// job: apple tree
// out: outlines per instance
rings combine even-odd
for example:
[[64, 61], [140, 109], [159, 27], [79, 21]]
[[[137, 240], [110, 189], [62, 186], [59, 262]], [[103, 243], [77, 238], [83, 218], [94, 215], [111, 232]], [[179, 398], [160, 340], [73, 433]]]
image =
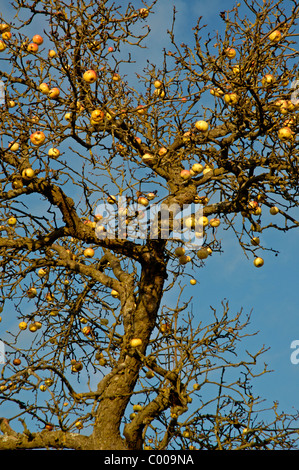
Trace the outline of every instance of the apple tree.
[[147, 54], [150, 26], [158, 1], [115, 4], [107, 0], [13, 0], [14, 18], [1, 17], [1, 78], [4, 88], [0, 113], [1, 279], [0, 283], [1, 339], [5, 347], [5, 361], [0, 370], [0, 449], [56, 448], [117, 450], [144, 449], [280, 449], [297, 447], [297, 417], [280, 413], [275, 405], [263, 414], [251, 380], [267, 371], [257, 364], [265, 349], [237, 355], [239, 344], [246, 340], [250, 315], [232, 312], [224, 301], [221, 312], [212, 309], [205, 324], [185, 297], [186, 281], [193, 286], [196, 301], [196, 272], [204, 276], [204, 266], [222, 250], [222, 230], [229, 231], [244, 252], [244, 260], [261, 269], [264, 262], [259, 234], [270, 228], [283, 232], [299, 226], [295, 216], [298, 203], [298, 150], [297, 146], [298, 104], [296, 88], [296, 28], [299, 11], [298, 1], [245, 1], [226, 12], [220, 12], [222, 32], [207, 33], [200, 17], [195, 23], [190, 44], [177, 44], [174, 13], [167, 48], [161, 50], [161, 67], [149, 60], [143, 71], [134, 57]]

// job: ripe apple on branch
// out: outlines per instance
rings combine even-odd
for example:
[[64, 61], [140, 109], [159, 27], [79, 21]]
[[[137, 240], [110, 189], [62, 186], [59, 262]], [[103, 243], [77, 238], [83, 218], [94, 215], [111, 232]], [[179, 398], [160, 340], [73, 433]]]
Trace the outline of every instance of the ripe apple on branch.
[[[265, 347], [244, 355], [242, 347], [251, 315], [232, 312], [225, 299], [219, 310], [215, 276], [208, 278], [211, 266], [219, 266], [224, 287], [235, 286], [227, 278], [237, 259], [237, 249], [229, 252], [230, 266], [223, 263], [220, 254], [238, 245], [245, 254], [241, 270], [244, 278], [255, 268], [255, 281], [268, 274], [270, 256], [278, 263], [277, 249], [268, 247], [264, 234], [276, 230], [281, 236], [298, 226], [298, 107], [290, 85], [296, 75], [295, 33], [299, 17], [298, 1], [235, 3], [230, 11], [215, 13], [216, 25], [190, 16], [192, 35], [183, 27], [184, 42], [177, 41], [177, 10], [168, 28], [168, 45], [161, 43], [149, 61], [154, 20], [168, 3], [154, 0], [143, 6], [125, 2], [90, 1], [83, 9], [81, 1], [11, 0], [18, 16], [12, 18], [9, 9], [0, 16], [0, 44], [1, 78], [5, 86], [5, 102], [1, 106], [0, 191], [1, 321], [7, 356], [0, 373], [0, 410], [0, 449], [152, 450], [287, 449], [298, 446], [298, 431], [292, 425], [299, 418], [279, 411], [276, 405], [261, 412], [252, 380], [268, 370], [258, 368]], [[206, 284], [213, 290], [213, 300], [209, 299]], [[211, 310], [204, 312], [207, 298]]]

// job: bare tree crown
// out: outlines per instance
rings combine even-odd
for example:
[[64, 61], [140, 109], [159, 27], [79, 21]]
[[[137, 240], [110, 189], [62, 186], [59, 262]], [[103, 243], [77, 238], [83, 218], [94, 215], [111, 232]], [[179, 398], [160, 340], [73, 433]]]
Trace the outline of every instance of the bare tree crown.
[[[1, 62], [0, 165], [1, 272], [0, 297], [3, 324], [9, 308], [16, 321], [5, 338], [6, 360], [0, 374], [0, 404], [12, 406], [13, 414], [0, 420], [0, 449], [29, 448], [114, 449], [261, 449], [296, 447], [296, 417], [279, 414], [275, 404], [270, 421], [264, 421], [259, 411], [260, 399], [254, 396], [250, 381], [267, 370], [254, 371], [254, 367], [264, 348], [239, 360], [236, 354], [238, 342], [245, 338], [250, 316], [241, 312], [232, 315], [226, 302], [221, 313], [211, 309], [212, 323], [204, 325], [184, 297], [181, 278], [196, 286], [196, 275], [221, 249], [221, 229], [229, 230], [258, 269], [265, 264], [259, 234], [270, 228], [284, 232], [299, 225], [295, 215], [298, 204], [298, 120], [296, 31], [299, 8], [298, 1], [243, 1], [247, 14], [242, 17], [239, 4], [230, 11], [220, 12], [223, 33], [207, 34], [200, 17], [193, 28], [193, 44], [177, 44], [175, 30], [176, 10], [169, 33], [170, 50], [164, 49], [161, 68], [148, 59], [146, 69], [140, 70], [134, 58], [150, 39], [149, 21], [159, 1], [137, 8], [125, 1], [120, 6], [107, 0], [74, 1], [14, 0], [15, 20], [1, 19], [0, 58]], [[175, 301], [170, 304], [165, 300], [171, 291]], [[32, 38], [27, 31], [40, 24]], [[15, 431], [18, 419], [24, 428]]]

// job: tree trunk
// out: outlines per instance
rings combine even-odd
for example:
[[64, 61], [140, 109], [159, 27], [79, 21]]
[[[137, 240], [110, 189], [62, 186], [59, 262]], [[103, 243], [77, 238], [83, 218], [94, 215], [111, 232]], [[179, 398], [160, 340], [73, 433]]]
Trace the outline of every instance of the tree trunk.
[[[165, 277], [164, 274], [165, 267], [161, 268], [149, 263], [150, 267], [144, 267], [142, 271], [140, 283], [140, 294], [137, 300], [136, 308], [132, 312], [131, 302], [126, 302], [127, 307], [122, 308], [123, 320], [125, 328], [124, 340], [119, 362], [115, 374], [112, 370], [111, 376], [101, 395], [100, 402], [97, 409], [95, 425], [92, 437], [94, 442], [94, 448], [102, 450], [111, 450], [116, 449], [120, 450], [129, 449], [142, 449], [142, 442], [140, 438], [137, 443], [128, 439], [131, 445], [127, 446], [126, 440], [121, 437], [121, 421], [136, 384], [142, 363], [139, 352], [144, 356], [153, 328], [155, 327], [157, 314], [160, 305]], [[142, 339], [142, 344], [137, 349], [130, 346], [129, 342], [133, 337]], [[132, 314], [135, 318], [132, 322]], [[134, 331], [132, 331], [132, 325], [134, 325]], [[101, 382], [98, 387], [101, 389]]]

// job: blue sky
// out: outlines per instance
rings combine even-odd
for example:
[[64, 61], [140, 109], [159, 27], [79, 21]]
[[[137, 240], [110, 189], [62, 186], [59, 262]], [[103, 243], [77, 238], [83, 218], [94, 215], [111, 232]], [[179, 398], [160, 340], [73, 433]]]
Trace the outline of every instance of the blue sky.
[[[266, 264], [260, 269], [255, 268], [251, 259], [247, 259], [231, 232], [218, 231], [223, 240], [222, 246], [224, 253], [210, 256], [204, 269], [200, 269], [194, 276], [198, 281], [195, 287], [189, 286], [186, 278], [186, 299], [196, 291], [196, 306], [198, 316], [206, 315], [211, 306], [221, 310], [221, 300], [228, 299], [232, 314], [237, 313], [242, 307], [245, 313], [253, 310], [249, 332], [261, 331], [258, 335], [247, 340], [248, 348], [251, 352], [256, 352], [264, 345], [271, 348], [261, 358], [274, 372], [255, 380], [255, 390], [271, 402], [275, 400], [279, 401], [281, 409], [287, 412], [292, 411], [292, 407], [299, 408], [297, 387], [299, 371], [299, 365], [292, 364], [290, 360], [291, 350], [291, 342], [299, 338], [298, 310], [299, 296], [298, 282], [299, 276], [298, 229], [284, 234], [282, 231], [277, 233], [270, 229], [267, 233], [262, 233], [261, 240], [265, 247], [271, 247], [279, 251], [278, 257], [269, 251], [262, 254]], [[203, 16], [203, 23], [208, 24], [207, 32], [224, 26], [219, 17], [219, 11], [233, 7], [236, 3], [230, 0], [224, 2], [217, 0], [204, 1], [200, 0], [160, 0], [155, 8], [156, 15], [149, 18], [152, 32], [147, 53], [141, 51], [136, 55], [139, 59], [138, 66], [141, 70], [147, 58], [154, 63], [162, 60], [162, 51], [167, 40], [165, 32], [171, 25], [173, 4], [178, 11], [176, 29], [178, 36], [178, 42], [183, 41], [188, 44], [192, 34], [191, 28], [195, 25], [197, 16]], [[3, 16], [7, 7], [8, 19], [11, 11], [6, 4], [2, 10]]]

